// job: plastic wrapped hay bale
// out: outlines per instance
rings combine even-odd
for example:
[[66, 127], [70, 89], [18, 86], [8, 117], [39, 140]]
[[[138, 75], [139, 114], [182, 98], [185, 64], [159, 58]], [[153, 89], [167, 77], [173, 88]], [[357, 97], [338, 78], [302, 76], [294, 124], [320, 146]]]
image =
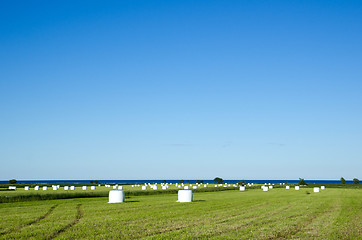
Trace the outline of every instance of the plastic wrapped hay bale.
[[107, 203], [120, 203], [125, 201], [125, 195], [124, 191], [118, 190], [111, 190], [109, 193], [109, 202]]
[[178, 198], [177, 202], [192, 202], [193, 200], [193, 195], [192, 190], [179, 190], [178, 193]]

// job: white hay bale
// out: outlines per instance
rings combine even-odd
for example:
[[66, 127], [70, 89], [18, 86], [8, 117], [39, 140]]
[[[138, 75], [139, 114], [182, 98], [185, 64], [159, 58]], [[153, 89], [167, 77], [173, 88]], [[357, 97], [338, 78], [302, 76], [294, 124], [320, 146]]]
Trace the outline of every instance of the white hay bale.
[[82, 190], [87, 190], [87, 186], [82, 186]]
[[241, 191], [245, 191], [245, 186], [240, 186], [239, 190]]
[[266, 185], [263, 189], [263, 191], [268, 191], [269, 189]]
[[69, 186], [64, 186], [64, 190], [69, 190]]
[[193, 186], [193, 189], [197, 189], [197, 186]]
[[118, 186], [118, 190], [123, 190], [123, 186]]
[[205, 187], [207, 187], [206, 183], [204, 186]]
[[117, 189], [117, 186], [115, 185], [114, 184], [113, 189]]
[[36, 191], [40, 190], [39, 189], [39, 186], [35, 186], [34, 189]]
[[325, 190], [325, 186], [321, 186], [321, 190]]
[[299, 186], [295, 186], [295, 190], [300, 190], [300, 187]]
[[70, 186], [70, 190], [75, 190], [75, 186]]
[[[184, 186], [184, 189], [187, 190], [189, 189], [189, 186]], [[181, 191], [180, 189], [179, 191]]]
[[314, 187], [313, 190], [313, 192], [317, 192], [316, 193], [320, 192], [320, 191], [319, 187]]
[[91, 186], [91, 190], [96, 190], [96, 186]]
[[120, 203], [125, 201], [125, 196], [124, 191], [118, 190], [111, 190], [109, 193], [109, 202], [107, 203]]
[[16, 190], [18, 188], [15, 186], [9, 186], [9, 188], [7, 189], [12, 190]]
[[43, 188], [43, 192], [44, 191], [48, 189], [48, 187], [47, 186], [43, 186], [42, 190]]
[[290, 189], [290, 186], [286, 186], [286, 189]]
[[162, 186], [162, 190], [166, 190], [168, 188], [166, 186]]
[[142, 190], [146, 190], [147, 188], [147, 186], [142, 186]]
[[179, 190], [178, 193], [178, 198], [177, 202], [192, 202], [193, 200], [193, 195], [192, 190]]
[[269, 189], [273, 189], [273, 186], [269, 186]]
[[54, 186], [52, 187], [53, 191], [56, 190], [58, 190], [57, 186]]
[[29, 186], [25, 186], [24, 189], [26, 191], [30, 190], [29, 189]]

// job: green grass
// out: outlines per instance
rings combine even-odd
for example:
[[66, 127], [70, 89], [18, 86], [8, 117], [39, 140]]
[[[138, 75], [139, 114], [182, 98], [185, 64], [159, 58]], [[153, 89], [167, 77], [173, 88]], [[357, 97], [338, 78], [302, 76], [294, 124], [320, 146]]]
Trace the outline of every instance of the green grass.
[[[35, 191], [33, 187], [29, 190], [25, 191], [23, 187], [19, 188], [15, 190], [0, 191], [0, 203], [15, 202], [25, 201], [48, 200], [60, 199], [79, 198], [106, 197], [113, 188], [108, 188], [103, 186], [99, 187], [97, 186], [96, 190], [90, 190], [90, 186], [86, 190], [82, 190], [82, 186], [78, 186], [73, 190], [64, 190], [64, 188], [59, 188], [61, 189], [55, 191], [48, 187], [48, 190], [44, 191], [42, 189]], [[175, 194], [179, 189], [175, 185], [171, 185], [168, 190], [162, 190], [158, 184], [158, 190], [153, 190], [148, 187], [147, 190], [141, 190], [141, 187], [133, 187], [130, 185], [123, 185], [123, 190], [126, 192], [127, 196], [152, 195], [167, 194]], [[211, 184], [207, 187], [198, 187], [198, 189], [193, 189], [194, 192], [210, 192], [219, 191], [234, 190], [238, 187], [217, 187], [213, 184]]]
[[194, 192], [194, 203], [177, 203], [177, 194], [171, 194], [128, 196], [125, 203], [107, 204], [108, 197], [66, 199], [4, 203], [0, 204], [0, 214], [2, 218], [0, 225], [0, 239], [152, 239], [302, 239], [362, 239], [361, 221], [362, 217], [362, 189], [328, 188], [316, 194], [310, 188], [298, 190], [273, 189], [267, 192], [257, 189], [252, 189], [242, 192], [233, 190], [216, 192]]

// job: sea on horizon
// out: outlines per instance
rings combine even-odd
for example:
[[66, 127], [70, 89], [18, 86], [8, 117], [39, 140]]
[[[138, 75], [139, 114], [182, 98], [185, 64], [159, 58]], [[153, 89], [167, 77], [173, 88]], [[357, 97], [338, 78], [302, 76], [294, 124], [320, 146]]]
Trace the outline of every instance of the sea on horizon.
[[[108, 180], [100, 179], [98, 183], [124, 183], [122, 184], [131, 183], [162, 183], [166, 181], [168, 183], [179, 183], [180, 180], [166, 180], [168, 179], [162, 180]], [[48, 183], [90, 183], [90, 181], [95, 181], [90, 179], [91, 180], [17, 180], [17, 183], [30, 183], [28, 184], [37, 183], [43, 183], [41, 184]], [[231, 180], [227, 179], [223, 182], [230, 183], [236, 183], [241, 181], [245, 181], [247, 183], [286, 183], [284, 182], [291, 183], [298, 183], [300, 180], [284, 180], [286, 179], [280, 180], [243, 180], [245, 179], [237, 180]], [[309, 180], [305, 179], [306, 183], [325, 184], [336, 184], [340, 183], [340, 180]], [[203, 183], [216, 183], [212, 180], [208, 179], [208, 180], [187, 179], [185, 180], [181, 180], [185, 183], [196, 183], [196, 181], [203, 181]], [[9, 184], [9, 181], [3, 181], [0, 181], [0, 184]], [[354, 182], [350, 180], [346, 180], [346, 184], [350, 184]]]

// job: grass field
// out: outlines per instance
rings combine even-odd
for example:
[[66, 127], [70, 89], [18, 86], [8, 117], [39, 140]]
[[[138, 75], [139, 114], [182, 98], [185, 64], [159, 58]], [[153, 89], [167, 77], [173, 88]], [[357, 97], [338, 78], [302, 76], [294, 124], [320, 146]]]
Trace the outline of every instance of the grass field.
[[0, 213], [2, 220], [0, 224], [0, 239], [141, 239], [293, 239], [362, 239], [362, 189], [327, 188], [319, 193], [313, 193], [312, 189], [308, 188], [299, 191], [280, 189], [273, 189], [265, 193], [259, 189], [252, 189], [242, 192], [235, 190], [215, 192], [194, 192], [194, 203], [177, 203], [177, 194], [148, 195], [127, 197], [125, 203], [107, 204], [108, 197], [66, 199], [4, 203], [0, 203]]

